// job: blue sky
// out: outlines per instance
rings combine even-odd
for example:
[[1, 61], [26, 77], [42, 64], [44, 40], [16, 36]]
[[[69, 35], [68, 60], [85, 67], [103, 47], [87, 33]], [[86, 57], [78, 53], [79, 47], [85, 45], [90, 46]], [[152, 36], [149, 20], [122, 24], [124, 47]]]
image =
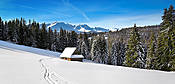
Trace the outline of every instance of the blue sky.
[[175, 7], [175, 1], [173, 0], [1, 0], [0, 3], [0, 16], [5, 20], [6, 20], [23, 17], [27, 20], [30, 19], [34, 19], [39, 22], [44, 22], [48, 23], [56, 21], [63, 21], [67, 23], [76, 24], [87, 24], [93, 27], [96, 26], [108, 28], [119, 28], [133, 26], [134, 22], [135, 23], [140, 26], [147, 25], [159, 24], [161, 21], [161, 17], [163, 13], [163, 8], [168, 8], [170, 4], [174, 5]]

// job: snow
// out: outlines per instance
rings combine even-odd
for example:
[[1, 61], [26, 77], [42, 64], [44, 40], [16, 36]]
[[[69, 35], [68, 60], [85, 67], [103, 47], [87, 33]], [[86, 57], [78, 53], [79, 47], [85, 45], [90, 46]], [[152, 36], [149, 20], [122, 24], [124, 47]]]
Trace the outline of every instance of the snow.
[[[41, 66], [41, 64], [37, 61], [42, 58], [40, 55], [30, 53], [19, 50], [15, 50], [10, 48], [0, 46], [0, 67], [1, 65], [0, 72], [0, 83], [3, 84], [48, 84], [43, 77], [44, 71], [44, 70]], [[47, 58], [45, 57], [43, 56], [43, 58]]]
[[60, 28], [71, 31], [74, 31], [78, 33], [83, 32], [107, 32], [110, 30], [108, 29], [107, 29], [99, 27], [94, 27], [96, 28], [90, 27], [86, 24], [80, 24], [82, 25], [78, 24], [80, 25], [75, 25], [67, 23], [61, 22], [54, 22], [52, 23], [46, 24], [47, 28], [49, 28], [49, 27], [54, 30], [55, 28], [58, 32], [60, 29]]
[[149, 70], [132, 68], [117, 66], [108, 65], [85, 62], [68, 61], [64, 60], [58, 58], [60, 54], [60, 53], [29, 47], [14, 44], [2, 41], [0, 41], [0, 67], [1, 65], [0, 72], [0, 83], [3, 84], [174, 84], [175, 80], [175, 72], [166, 72], [153, 70]]
[[58, 23], [56, 22], [53, 23], [46, 27], [49, 28], [50, 26], [50, 28], [56, 25]]
[[68, 47], [66, 48], [65, 48], [63, 52], [60, 56], [61, 57], [71, 58], [72, 55], [76, 49], [75, 47]]
[[71, 59], [72, 58], [84, 58], [84, 56], [82, 55], [72, 55]]
[[63, 52], [60, 56], [60, 57], [73, 58], [84, 58], [84, 56], [80, 55], [72, 55], [76, 49], [76, 47], [66, 47]]
[[86, 30], [86, 29], [81, 27], [81, 29], [77, 31], [84, 32], [90, 32], [92, 30]]
[[62, 60], [58, 59], [53, 59], [51, 60], [47, 60], [46, 62], [50, 69], [51, 69], [58, 74], [69, 81], [70, 82], [78, 84], [173, 84], [175, 81], [175, 73], [168, 73], [157, 71], [143, 70], [130, 68], [124, 67], [120, 67], [98, 64], [90, 63], [72, 62]]
[[23, 46], [24, 45], [19, 45], [13, 44], [8, 42], [0, 41], [0, 46], [11, 48], [17, 50], [19, 50], [33, 53], [41, 55], [53, 57], [57, 57], [60, 56], [61, 53], [55, 52], [50, 51], [36, 48]]

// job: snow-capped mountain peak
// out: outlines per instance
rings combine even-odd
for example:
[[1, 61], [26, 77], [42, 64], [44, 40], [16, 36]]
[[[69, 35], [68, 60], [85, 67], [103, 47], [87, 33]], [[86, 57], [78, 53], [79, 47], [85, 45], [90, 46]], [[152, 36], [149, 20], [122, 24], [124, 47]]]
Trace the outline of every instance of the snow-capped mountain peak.
[[86, 30], [85, 28], [81, 27], [82, 28], [77, 31], [84, 32], [90, 32], [92, 30]]
[[58, 22], [55, 22], [46, 27], [49, 28], [50, 26], [50, 28], [56, 25]]
[[77, 25], [73, 25], [68, 23], [67, 24], [63, 22], [53, 22], [55, 23], [47, 24], [47, 28], [49, 28], [49, 27], [54, 30], [55, 28], [58, 32], [60, 29], [61, 28], [65, 30], [79, 32], [77, 33], [82, 32], [107, 32], [110, 30], [108, 29], [97, 27], [93, 28], [89, 26], [86, 24]]

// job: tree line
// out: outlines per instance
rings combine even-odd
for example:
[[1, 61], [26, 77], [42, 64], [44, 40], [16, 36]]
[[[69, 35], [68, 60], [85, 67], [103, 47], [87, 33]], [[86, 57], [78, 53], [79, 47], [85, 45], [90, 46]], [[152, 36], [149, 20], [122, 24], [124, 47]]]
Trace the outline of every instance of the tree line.
[[35, 21], [32, 21], [32, 23], [30, 19], [27, 25], [26, 21], [22, 18], [21, 19], [17, 19], [6, 21], [4, 22], [0, 16], [0, 40], [9, 41], [20, 45], [24, 45], [33, 47], [37, 48], [46, 49], [54, 51], [62, 52], [63, 51], [65, 47], [76, 47], [77, 45], [77, 38], [78, 36], [76, 32], [74, 31], [69, 31], [63, 30], [61, 27], [59, 32], [56, 31], [58, 30], [53, 30], [50, 28], [46, 28], [46, 24], [44, 23], [41, 25]]

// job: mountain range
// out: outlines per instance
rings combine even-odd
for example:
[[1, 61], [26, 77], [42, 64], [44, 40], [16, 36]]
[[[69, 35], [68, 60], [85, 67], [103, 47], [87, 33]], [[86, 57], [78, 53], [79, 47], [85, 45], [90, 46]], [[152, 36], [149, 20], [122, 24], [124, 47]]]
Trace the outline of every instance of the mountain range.
[[111, 30], [99, 27], [97, 27], [93, 28], [87, 25], [88, 24], [77, 25], [73, 25], [68, 23], [60, 22], [55, 22], [47, 24], [46, 25], [48, 29], [49, 27], [54, 30], [55, 28], [58, 32], [60, 29], [61, 28], [65, 30], [79, 32], [77, 33], [84, 32], [108, 32]]

